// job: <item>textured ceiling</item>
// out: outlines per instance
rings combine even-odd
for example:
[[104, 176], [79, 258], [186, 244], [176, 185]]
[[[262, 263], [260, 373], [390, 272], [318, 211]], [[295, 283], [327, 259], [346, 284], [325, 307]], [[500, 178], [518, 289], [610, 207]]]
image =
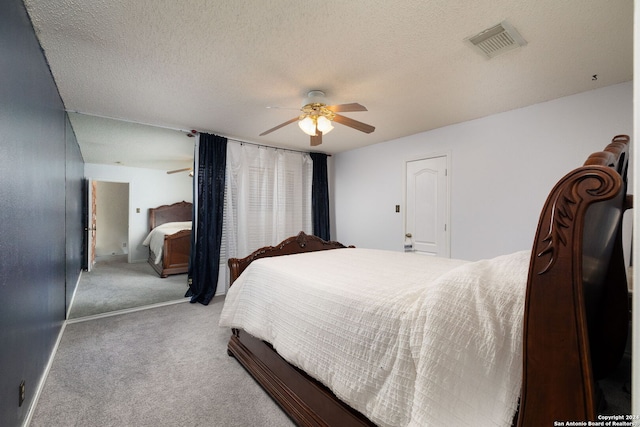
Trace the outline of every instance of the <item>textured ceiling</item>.
[[[85, 161], [93, 163], [120, 163], [132, 166], [167, 168], [184, 166], [193, 140], [175, 132], [151, 130], [148, 138], [143, 137], [145, 126], [118, 123], [104, 117], [174, 129], [196, 129], [241, 140], [297, 149], [309, 149], [309, 139], [294, 123], [261, 138], [262, 131], [296, 116], [308, 90], [322, 89], [331, 103], [360, 102], [370, 111], [343, 114], [377, 127], [370, 135], [337, 124], [318, 149], [331, 154], [626, 81], [632, 80], [633, 1], [627, 0], [464, 0], [328, 0], [313, 3], [296, 0], [243, 0], [225, 1], [187, 0], [24, 0], [67, 110], [83, 113], [71, 118]], [[489, 60], [474, 51], [464, 40], [504, 20], [512, 24], [529, 44]], [[181, 149], [163, 154], [158, 134], [171, 134]], [[157, 141], [152, 150], [143, 147]], [[272, 109], [268, 106], [292, 108]]]

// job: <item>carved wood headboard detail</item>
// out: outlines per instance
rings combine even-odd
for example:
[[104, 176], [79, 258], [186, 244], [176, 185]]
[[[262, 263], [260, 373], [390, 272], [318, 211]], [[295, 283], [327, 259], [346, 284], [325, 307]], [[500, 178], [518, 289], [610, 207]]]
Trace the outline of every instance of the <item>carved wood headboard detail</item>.
[[[624, 211], [630, 207], [631, 199], [626, 197], [629, 136], [617, 135], [603, 151], [592, 154], [582, 166], [565, 175], [552, 190], [542, 211], [531, 256], [524, 321], [524, 366], [519, 425], [547, 425], [555, 419], [593, 420], [597, 411], [597, 394], [595, 381], [610, 373], [617, 365], [624, 351], [629, 323], [626, 272], [622, 250], [622, 218]], [[554, 396], [549, 392], [548, 383], [563, 392]]]
[[338, 242], [332, 241], [326, 241], [314, 235], [308, 235], [301, 231], [298, 235], [287, 239], [277, 245], [258, 249], [243, 259], [233, 258], [229, 259], [228, 264], [230, 271], [230, 285], [237, 278], [252, 261], [261, 258], [322, 250], [348, 248], [352, 248], [355, 246], [346, 246]]

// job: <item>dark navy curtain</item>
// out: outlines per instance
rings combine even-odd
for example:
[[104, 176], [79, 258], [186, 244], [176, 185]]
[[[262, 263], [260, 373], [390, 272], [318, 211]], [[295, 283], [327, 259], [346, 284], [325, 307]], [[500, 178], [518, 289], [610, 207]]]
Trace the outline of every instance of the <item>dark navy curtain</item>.
[[310, 153], [313, 163], [312, 194], [312, 210], [313, 234], [325, 240], [330, 240], [329, 198], [328, 185], [327, 162], [327, 155], [320, 153]]
[[215, 294], [218, 280], [223, 218], [227, 139], [216, 135], [201, 133], [199, 141], [197, 176], [197, 184], [194, 189], [194, 195], [197, 195], [197, 205], [194, 211], [194, 225], [195, 233], [192, 234], [188, 276], [189, 286], [186, 297], [191, 297], [191, 303], [198, 302], [205, 305], [209, 303]]

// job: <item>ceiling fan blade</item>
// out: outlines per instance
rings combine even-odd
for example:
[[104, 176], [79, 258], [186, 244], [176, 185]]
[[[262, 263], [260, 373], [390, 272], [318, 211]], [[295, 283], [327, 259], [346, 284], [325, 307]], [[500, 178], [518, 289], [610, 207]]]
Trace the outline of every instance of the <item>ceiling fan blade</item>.
[[270, 106], [265, 107], [268, 109], [272, 109], [289, 110], [300, 110], [300, 108], [290, 107], [271, 106]]
[[186, 168], [183, 168], [175, 170], [168, 171], [165, 173], [170, 174], [186, 171], [190, 171], [193, 169], [190, 167]]
[[335, 114], [334, 121], [347, 126], [366, 133], [372, 133], [375, 129], [375, 127], [341, 115]]
[[268, 134], [285, 126], [294, 122], [298, 121], [299, 117], [296, 117], [292, 119], [274, 127], [260, 134], [259, 136], [263, 136]]
[[351, 112], [364, 111], [368, 111], [365, 107], [358, 103], [351, 103], [347, 104], [343, 104], [327, 106], [326, 108], [334, 112]]
[[310, 139], [310, 145], [313, 146], [317, 146], [321, 144], [322, 144], [322, 132], [316, 129], [316, 136], [311, 136]]

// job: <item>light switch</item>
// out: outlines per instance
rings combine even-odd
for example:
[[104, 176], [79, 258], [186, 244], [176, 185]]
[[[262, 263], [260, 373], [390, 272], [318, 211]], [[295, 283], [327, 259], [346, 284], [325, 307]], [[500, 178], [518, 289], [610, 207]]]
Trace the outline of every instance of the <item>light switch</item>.
[[136, 208], [136, 213], [140, 213], [140, 208]]

